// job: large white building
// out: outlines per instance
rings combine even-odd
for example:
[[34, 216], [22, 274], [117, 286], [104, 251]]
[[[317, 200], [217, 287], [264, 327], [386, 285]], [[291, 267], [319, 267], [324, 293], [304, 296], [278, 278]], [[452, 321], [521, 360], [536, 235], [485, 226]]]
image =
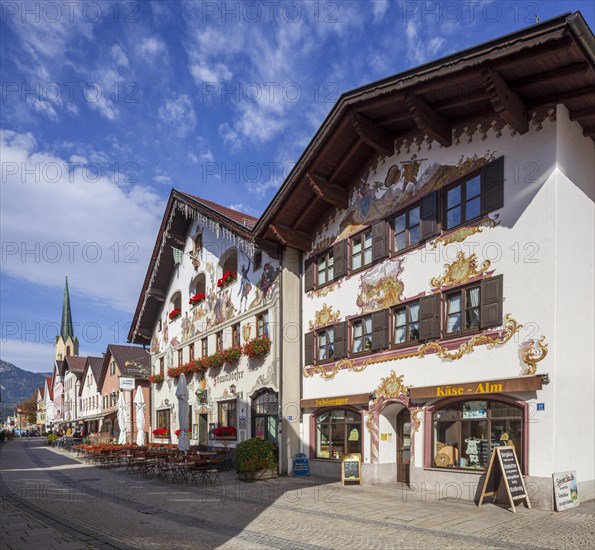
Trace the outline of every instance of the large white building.
[[282, 429], [279, 424], [280, 396], [279, 346], [281, 341], [279, 310], [279, 264], [276, 244], [262, 242], [257, 247], [251, 234], [256, 218], [173, 189], [167, 206], [132, 324], [129, 341], [144, 344], [150, 343], [152, 371], [152, 408], [150, 433], [152, 442], [177, 442], [176, 432], [180, 427], [176, 394], [180, 373], [186, 377], [190, 395], [191, 443], [206, 446], [234, 447], [239, 442], [251, 437], [260, 437], [278, 445]]
[[593, 306], [595, 162], [595, 40], [580, 14], [557, 18], [350, 92], [343, 95], [258, 223], [255, 235], [280, 241], [287, 250], [302, 251], [302, 356], [293, 360], [302, 371], [302, 410], [299, 428], [312, 473], [340, 479], [340, 459], [350, 453], [362, 454], [364, 483], [401, 481], [433, 498], [477, 498], [492, 451], [503, 444], [515, 448], [534, 506], [551, 508], [554, 472], [575, 471], [583, 500], [595, 497], [593, 454], [594, 439]]

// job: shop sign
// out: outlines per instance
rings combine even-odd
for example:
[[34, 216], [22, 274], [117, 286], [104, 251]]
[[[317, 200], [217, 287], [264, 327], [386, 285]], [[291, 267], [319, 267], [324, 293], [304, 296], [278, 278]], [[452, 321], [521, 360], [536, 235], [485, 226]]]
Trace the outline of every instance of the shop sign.
[[514, 447], [508, 446], [494, 448], [486, 474], [482, 491], [478, 506], [481, 506], [483, 500], [486, 496], [497, 497], [500, 486], [503, 484], [506, 490], [513, 512], [516, 512], [514, 501], [524, 499], [529, 509], [531, 506]]
[[369, 404], [369, 393], [355, 395], [313, 399], [306, 399], [301, 401], [302, 408], [312, 408], [336, 406], [354, 405]]
[[294, 476], [302, 477], [310, 475], [309, 465], [309, 461], [306, 455], [302, 453], [295, 454], [293, 461], [293, 466], [292, 471]]
[[351, 453], [344, 456], [341, 463], [341, 479], [343, 486], [347, 482], [356, 482], [361, 485], [361, 454], [357, 453]]
[[543, 382], [541, 376], [530, 376], [510, 379], [494, 380], [457, 384], [448, 384], [444, 385], [415, 388], [415, 387], [409, 389], [409, 398], [414, 399], [445, 397], [453, 397], [469, 395], [473, 395], [496, 394], [510, 392], [519, 392], [535, 390], [541, 390]]
[[133, 390], [135, 386], [135, 379], [131, 377], [120, 377], [119, 380], [119, 389], [122, 390]]
[[579, 506], [580, 502], [575, 471], [568, 471], [553, 474], [554, 491], [556, 508], [557, 511], [562, 511]]

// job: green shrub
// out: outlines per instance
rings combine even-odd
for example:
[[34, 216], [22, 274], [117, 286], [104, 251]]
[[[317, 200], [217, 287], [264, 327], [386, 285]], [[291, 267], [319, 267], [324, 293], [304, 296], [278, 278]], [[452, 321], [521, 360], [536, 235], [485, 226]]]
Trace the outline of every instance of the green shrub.
[[47, 435], [48, 444], [50, 444], [50, 445], [59, 439], [59, 437], [57, 434], [51, 433]]
[[276, 469], [277, 466], [274, 453], [274, 448], [272, 443], [256, 438], [252, 438], [238, 444], [236, 448], [236, 469], [238, 473], [255, 472], [262, 469]]

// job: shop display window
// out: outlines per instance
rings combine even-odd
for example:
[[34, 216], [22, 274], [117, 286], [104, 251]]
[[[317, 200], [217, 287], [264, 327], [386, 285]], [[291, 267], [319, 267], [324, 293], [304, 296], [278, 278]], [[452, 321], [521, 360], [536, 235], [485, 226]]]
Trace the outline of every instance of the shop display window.
[[493, 449], [498, 446], [513, 446], [520, 458], [524, 442], [523, 431], [523, 409], [502, 402], [486, 400], [474, 400], [461, 402], [435, 411], [433, 415], [433, 455], [432, 466], [443, 468], [452, 468], [480, 470], [487, 469]]
[[345, 454], [354, 453], [361, 453], [362, 427], [360, 413], [346, 409], [335, 409], [330, 411], [326, 411], [316, 417], [316, 458], [340, 460]]

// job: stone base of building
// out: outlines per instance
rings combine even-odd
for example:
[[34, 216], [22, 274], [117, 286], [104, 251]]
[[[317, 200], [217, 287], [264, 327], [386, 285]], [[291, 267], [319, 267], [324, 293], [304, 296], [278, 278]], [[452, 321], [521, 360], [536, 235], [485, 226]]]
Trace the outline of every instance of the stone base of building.
[[[457, 500], [472, 501], [478, 504], [485, 477], [485, 472], [458, 472], [441, 469], [429, 469], [410, 467], [410, 482], [408, 487], [404, 484], [398, 488], [396, 497], [405, 501], [409, 498], [417, 497], [427, 502], [435, 502], [441, 500]], [[526, 476], [525, 481], [532, 507], [537, 509], [550, 510], [555, 510], [552, 477], [544, 477]], [[363, 463], [362, 468], [362, 485], [372, 485], [397, 482], [396, 474], [397, 470], [395, 463], [379, 464], [371, 464]], [[340, 462], [334, 461], [310, 459], [310, 475], [336, 481], [341, 480]], [[582, 481], [579, 480], [578, 486], [581, 503], [595, 498], [595, 480]], [[504, 503], [508, 502], [503, 488], [498, 496], [497, 502]], [[524, 506], [523, 501], [519, 501], [520, 506]]]

